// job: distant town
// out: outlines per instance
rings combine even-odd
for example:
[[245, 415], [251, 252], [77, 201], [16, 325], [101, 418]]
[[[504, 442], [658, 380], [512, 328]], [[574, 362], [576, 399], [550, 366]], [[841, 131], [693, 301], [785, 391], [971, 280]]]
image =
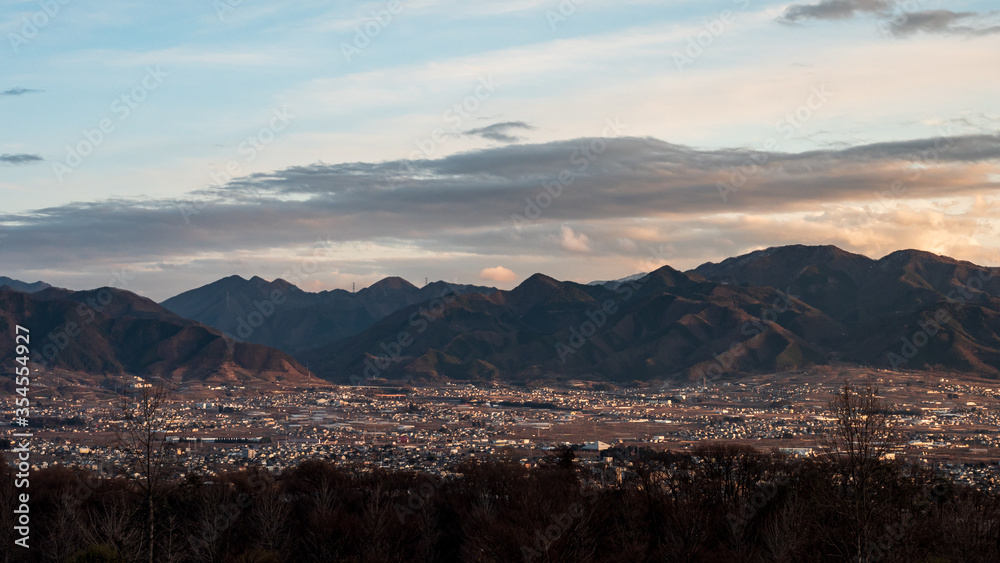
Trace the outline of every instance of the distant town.
[[[396, 386], [377, 380], [368, 385], [292, 389], [243, 383], [223, 386], [188, 382], [173, 389], [162, 412], [162, 439], [176, 463], [179, 478], [188, 473], [204, 475], [255, 467], [279, 472], [311, 459], [445, 475], [457, 464], [472, 459], [514, 459], [530, 468], [557, 448], [570, 448], [582, 465], [624, 466], [635, 449], [684, 450], [707, 440], [743, 444], [796, 457], [812, 457], [827, 451], [823, 438], [831, 422], [827, 403], [846, 381], [871, 376], [881, 387], [883, 398], [890, 403], [902, 441], [888, 456], [928, 465], [964, 484], [1000, 483], [1000, 436], [1000, 391], [993, 385], [959, 376], [824, 367], [809, 370], [683, 385], [652, 384], [639, 388], [571, 381], [558, 388], [528, 388], [499, 384], [483, 386], [450, 383], [432, 387]], [[108, 476], [122, 465], [114, 434], [121, 417], [117, 397], [154, 384], [139, 377], [121, 378], [112, 388], [93, 391], [86, 398], [56, 397], [41, 384], [48, 378], [42, 375], [32, 400], [33, 465], [40, 469], [55, 465], [76, 466]], [[14, 397], [5, 395], [2, 405], [8, 421], [14, 412]], [[11, 429], [0, 435], [0, 446], [10, 448], [9, 435], [20, 430]]]

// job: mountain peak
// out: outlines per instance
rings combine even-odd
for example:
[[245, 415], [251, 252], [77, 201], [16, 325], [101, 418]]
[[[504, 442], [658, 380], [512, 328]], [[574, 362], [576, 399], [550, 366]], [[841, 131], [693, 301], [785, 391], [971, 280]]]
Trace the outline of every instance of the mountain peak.
[[815, 261], [823, 259], [865, 257], [845, 251], [834, 245], [808, 245], [796, 244], [794, 245], [778, 246], [752, 251], [748, 253], [725, 259], [719, 263], [707, 262], [698, 267], [695, 271], [709, 270], [718, 267], [734, 268], [765, 260], [786, 262], [801, 261]]
[[882, 258], [877, 262], [894, 263], [905, 263], [917, 260], [927, 260], [955, 264], [960, 262], [950, 257], [938, 255], [927, 251], [912, 249], [904, 249], [890, 253]]
[[668, 265], [664, 265], [650, 273], [648, 276], [641, 279], [647, 279], [651, 278], [661, 280], [665, 282], [667, 286], [675, 287], [691, 283], [693, 280], [692, 275], [679, 271]]
[[41, 281], [37, 281], [33, 283], [29, 283], [7, 277], [0, 276], [0, 287], [6, 287], [12, 290], [25, 293], [33, 293], [53, 287], [51, 285]]
[[517, 291], [538, 288], [555, 288], [560, 286], [560, 282], [557, 280], [551, 277], [541, 273], [536, 273], [526, 279], [512, 291]]
[[369, 286], [366, 290], [383, 290], [381, 291], [408, 289], [416, 289], [416, 287], [408, 281], [398, 276], [389, 276]]
[[590, 296], [583, 292], [577, 287], [587, 287], [571, 282], [562, 282], [541, 273], [536, 273], [525, 280], [515, 288], [505, 293], [509, 303], [519, 308], [528, 307], [544, 302], [568, 302], [584, 300], [591, 300]]
[[711, 280], [728, 283], [749, 283], [753, 285], [781, 285], [780, 279], [789, 279], [796, 276], [804, 269], [825, 264], [836, 270], [842, 270], [856, 278], [873, 264], [873, 260], [863, 255], [850, 253], [832, 245], [789, 245], [758, 250], [742, 255], [725, 259], [719, 263], [707, 262], [690, 271]]
[[[68, 320], [81, 318], [81, 305], [101, 302], [91, 318], [101, 322], [77, 321], [77, 333], [60, 344], [59, 353], [48, 357], [44, 366], [90, 376], [94, 386], [108, 375], [125, 375], [157, 376], [176, 381], [193, 379], [209, 381], [252, 380], [256, 382], [285, 380], [310, 384], [318, 384], [298, 362], [286, 354], [263, 346], [237, 341], [227, 341], [220, 332], [176, 315], [148, 299], [122, 289], [103, 287], [79, 292], [56, 289], [30, 294], [0, 291], [0, 322], [13, 326], [23, 315], [40, 327], [62, 326]], [[0, 357], [7, 358], [14, 354], [13, 339], [0, 344]], [[110, 291], [114, 298], [109, 301], [100, 301], [99, 296]]]
[[288, 291], [294, 289], [298, 289], [298, 287], [293, 284], [282, 278], [276, 278], [271, 282], [271, 286], [284, 291]]
[[255, 275], [248, 282], [259, 288], [266, 288], [267, 292], [276, 289], [285, 292], [295, 289], [299, 289], [295, 285], [281, 278], [277, 278], [272, 281], [270, 281]]

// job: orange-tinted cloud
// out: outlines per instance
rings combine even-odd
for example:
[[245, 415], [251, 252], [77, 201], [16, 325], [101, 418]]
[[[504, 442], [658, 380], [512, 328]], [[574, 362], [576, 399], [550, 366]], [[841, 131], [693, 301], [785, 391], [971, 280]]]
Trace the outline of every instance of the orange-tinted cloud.
[[517, 280], [518, 278], [517, 274], [511, 270], [502, 266], [495, 266], [497, 267], [486, 268], [479, 272], [479, 279], [497, 282], [511, 282]]

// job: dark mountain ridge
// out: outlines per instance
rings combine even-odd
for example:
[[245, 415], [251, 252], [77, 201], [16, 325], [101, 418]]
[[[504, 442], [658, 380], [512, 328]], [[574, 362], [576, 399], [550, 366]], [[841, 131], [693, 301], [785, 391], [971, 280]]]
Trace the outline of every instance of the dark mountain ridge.
[[[393, 276], [355, 293], [342, 290], [308, 293], [285, 281], [231, 276], [156, 304], [133, 294], [107, 288], [83, 292], [47, 288], [31, 295], [7, 290], [3, 308], [20, 306], [12, 294], [28, 300], [41, 316], [79, 315], [77, 307], [103, 319], [93, 343], [70, 355], [65, 364], [79, 369], [184, 370], [197, 337], [183, 336], [171, 360], [150, 360], [149, 353], [134, 353], [120, 347], [157, 348], [156, 339], [173, 343], [176, 335], [201, 329], [221, 339], [220, 331], [240, 340], [279, 348], [308, 363], [316, 374], [333, 382], [395, 379], [399, 381], [585, 379], [619, 382], [730, 377], [747, 372], [797, 369], [837, 361], [894, 369], [957, 371], [1000, 379], [1000, 277], [995, 269], [916, 250], [901, 250], [876, 260], [831, 246], [794, 245], [760, 250], [682, 272], [666, 265], [641, 277], [589, 285], [560, 281], [539, 272], [509, 291], [436, 282], [420, 287]], [[214, 363], [197, 360], [199, 374], [222, 361], [214, 355]], [[158, 330], [141, 323], [160, 323]]]
[[[995, 269], [918, 250], [899, 250], [877, 260], [845, 252], [835, 247], [790, 246], [773, 248], [730, 259], [718, 264], [705, 264], [692, 271], [707, 278], [724, 283], [745, 283], [783, 287], [799, 298], [843, 323], [846, 329], [845, 339], [837, 347], [840, 357], [863, 363], [909, 369], [953, 369], [976, 372], [994, 377], [1000, 376], [1000, 364], [995, 360], [1000, 354], [1000, 326], [995, 322], [1000, 308], [1000, 277]], [[913, 338], [923, 341], [926, 335], [926, 344], [912, 345]]]
[[0, 288], [6, 287], [12, 290], [27, 293], [33, 293], [52, 287], [48, 284], [41, 281], [37, 281], [33, 283], [29, 283], [3, 276], [0, 276]]
[[30, 328], [32, 367], [98, 375], [131, 375], [163, 377], [174, 380], [237, 381], [278, 378], [301, 383], [317, 382], [298, 362], [286, 354], [263, 346], [238, 342], [224, 338], [221, 333], [198, 322], [182, 318], [160, 307], [150, 300], [123, 290], [104, 288], [81, 292], [50, 288], [35, 294], [23, 293], [0, 288], [0, 361], [11, 366], [15, 352], [15, 326], [20, 325]]
[[339, 289], [314, 293], [304, 291], [281, 278], [270, 282], [258, 277], [246, 280], [238, 276], [231, 276], [183, 293], [160, 303], [163, 307], [183, 317], [196, 320], [245, 341], [266, 345], [294, 354], [303, 350], [349, 337], [356, 334], [401, 308], [452, 293], [493, 293], [495, 288], [434, 282], [419, 288], [399, 277], [386, 278], [355, 293]]
[[[654, 378], [689, 377], [707, 370], [727, 372], [739, 369], [777, 368], [824, 360], [825, 354], [817, 344], [807, 341], [823, 342], [829, 335], [841, 333], [842, 327], [823, 313], [772, 288], [732, 288], [664, 267], [640, 279], [627, 282], [615, 290], [602, 286], [561, 282], [537, 273], [515, 289], [486, 296], [474, 294], [458, 295], [435, 315], [422, 315], [418, 305], [399, 310], [354, 337], [302, 353], [299, 358], [310, 362], [317, 374], [334, 380], [375, 378], [432, 380], [445, 377], [472, 380], [499, 378], [526, 380], [539, 377], [565, 377], [623, 381]], [[726, 353], [734, 343], [742, 343], [747, 353], [734, 358], [731, 365], [720, 365], [715, 356]], [[759, 316], [775, 303], [782, 303], [775, 327], [765, 326]], [[766, 331], [766, 337], [751, 338]]]
[[902, 250], [876, 260], [829, 246], [796, 245], [758, 251], [684, 272], [665, 266], [645, 276], [619, 285], [582, 285], [536, 274], [512, 290], [488, 295], [459, 295], [432, 318], [421, 317], [419, 304], [403, 308], [353, 336], [300, 352], [298, 357], [312, 365], [321, 376], [334, 380], [381, 378], [410, 380], [571, 378], [621, 381], [729, 376], [741, 372], [800, 368], [841, 360], [886, 368], [956, 370], [1000, 378], [1000, 278], [993, 269], [920, 251]]

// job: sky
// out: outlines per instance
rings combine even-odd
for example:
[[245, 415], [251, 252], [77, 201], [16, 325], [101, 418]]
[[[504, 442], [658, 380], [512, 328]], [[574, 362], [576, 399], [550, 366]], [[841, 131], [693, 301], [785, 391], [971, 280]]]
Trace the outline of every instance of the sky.
[[104, 0], [0, 1], [0, 275], [80, 289], [111, 285], [160, 300], [231, 274], [285, 279], [308, 291], [366, 286], [388, 275], [510, 288], [537, 272], [579, 282], [619, 278], [668, 264], [681, 270], [763, 248], [788, 244], [830, 244], [875, 258], [911, 247], [991, 266], [1000, 265], [996, 204], [1000, 178], [1000, 13], [996, 2], [952, 0], [807, 0], [802, 3], [753, 0], [408, 0], [368, 2], [185, 0], [159, 3]]

